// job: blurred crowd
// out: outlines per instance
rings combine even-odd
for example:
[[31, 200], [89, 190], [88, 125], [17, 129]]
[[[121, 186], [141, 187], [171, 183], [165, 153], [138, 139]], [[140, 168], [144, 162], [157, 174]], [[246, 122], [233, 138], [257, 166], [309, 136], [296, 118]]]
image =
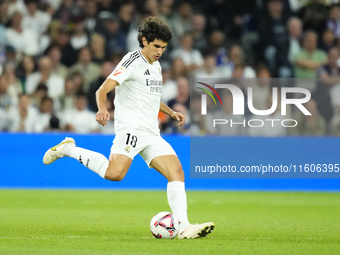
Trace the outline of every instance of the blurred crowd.
[[[340, 0], [190, 0], [184, 1], [164, 0], [0, 0], [0, 131], [22, 132], [70, 131], [80, 133], [114, 133], [114, 91], [108, 94], [107, 107], [112, 117], [105, 128], [95, 122], [96, 111], [95, 92], [125, 54], [139, 48], [137, 38], [139, 25], [150, 15], [161, 17], [172, 29], [174, 36], [160, 60], [162, 66], [163, 80], [162, 101], [175, 110], [183, 112], [187, 117], [186, 125], [180, 127], [166, 115], [159, 113], [160, 132], [172, 134], [177, 133], [187, 134], [192, 123], [196, 134], [254, 135], [273, 136], [298, 135], [340, 135]], [[288, 109], [286, 119], [293, 118], [299, 121], [297, 128], [286, 128], [252, 133], [239, 128], [231, 128], [220, 131], [207, 129], [205, 120], [194, 113], [199, 107], [195, 102], [191, 102], [192, 112], [190, 116], [190, 78], [218, 78], [226, 80], [233, 79], [247, 96], [247, 87], [252, 86], [254, 107], [259, 110], [270, 109], [273, 86], [277, 87], [276, 78], [281, 78], [280, 86], [303, 87], [312, 92], [312, 100], [305, 105], [313, 116], [305, 116], [295, 109]], [[227, 93], [222, 97], [223, 107], [215, 112], [216, 116], [231, 116], [233, 98]], [[271, 118], [281, 118], [279, 107]]]

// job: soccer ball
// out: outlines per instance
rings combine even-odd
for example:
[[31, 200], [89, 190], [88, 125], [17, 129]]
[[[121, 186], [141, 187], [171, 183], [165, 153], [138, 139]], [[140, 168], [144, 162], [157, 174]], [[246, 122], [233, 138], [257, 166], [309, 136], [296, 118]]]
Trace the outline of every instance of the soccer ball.
[[179, 223], [175, 216], [172, 213], [168, 212], [161, 212], [157, 214], [151, 219], [150, 225], [150, 229], [155, 238], [162, 239], [172, 239], [176, 237], [178, 233], [179, 229]]

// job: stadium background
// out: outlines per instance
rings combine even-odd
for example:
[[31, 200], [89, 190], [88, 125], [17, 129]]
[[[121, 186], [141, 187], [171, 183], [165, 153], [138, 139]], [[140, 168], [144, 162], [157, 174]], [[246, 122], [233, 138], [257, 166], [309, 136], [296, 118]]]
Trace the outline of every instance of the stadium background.
[[[114, 136], [113, 119], [106, 128], [100, 129], [94, 120], [96, 109], [94, 93], [124, 54], [137, 48], [137, 27], [147, 16], [154, 15], [164, 18], [174, 32], [174, 37], [161, 60], [163, 68], [164, 83], [162, 100], [175, 109], [186, 113], [188, 122], [180, 129], [164, 115], [159, 116], [161, 130], [176, 148], [181, 159], [187, 176], [189, 176], [189, 157], [190, 145], [188, 136], [190, 125], [189, 77], [217, 77], [225, 79], [270, 78], [319, 78], [318, 82], [308, 89], [313, 92], [313, 103], [308, 107], [313, 110], [314, 121], [302, 120], [304, 128], [291, 133], [278, 133], [273, 136], [285, 136], [289, 145], [289, 136], [337, 136], [339, 124], [337, 97], [337, 79], [340, 75], [340, 69], [330, 65], [329, 59], [323, 59], [330, 49], [336, 55], [340, 46], [336, 24], [340, 23], [338, 1], [310, 1], [280, 0], [260, 1], [244, 0], [233, 3], [229, 1], [175, 1], [169, 0], [129, 1], [95, 0], [81, 1], [39, 1], [29, 0], [1, 1], [0, 42], [0, 119], [2, 162], [8, 162], [2, 165], [0, 186], [5, 187], [59, 187], [161, 188], [164, 182], [156, 175], [158, 186], [152, 182], [141, 186], [128, 179], [121, 184], [109, 184], [102, 180], [92, 183], [93, 174], [83, 171], [88, 181], [76, 180], [76, 176], [82, 176], [77, 171], [68, 173], [69, 183], [65, 177], [65, 173], [57, 170], [67, 165], [70, 161], [43, 168], [40, 157], [51, 141], [57, 141], [60, 137], [80, 133], [79, 139], [84, 140], [84, 147], [96, 149], [96, 140], [105, 142], [106, 146], [97, 148], [106, 156]], [[213, 180], [204, 188], [233, 189], [312, 189], [338, 190], [340, 186], [336, 180], [254, 180]], [[312, 31], [319, 37], [314, 50], [321, 59], [313, 59], [311, 63], [317, 63], [314, 71], [299, 69], [293, 59], [306, 47], [304, 43], [305, 33]], [[17, 140], [26, 144], [26, 149], [33, 140], [36, 150], [42, 153], [27, 153], [12, 167], [8, 159], [16, 155], [16, 150]], [[336, 158], [336, 149], [333, 142], [326, 150], [319, 143], [313, 150], [323, 162], [322, 154]], [[207, 135], [215, 133], [206, 129], [202, 123], [191, 120], [191, 133], [197, 135]], [[134, 163], [128, 177], [137, 175], [135, 181], [147, 170], [139, 157]], [[254, 158], [262, 158], [261, 150], [252, 150], [248, 147], [240, 151], [240, 155], [250, 155]], [[265, 101], [269, 94], [271, 83], [267, 83], [257, 101]], [[248, 136], [234, 131], [223, 138], [229, 143], [239, 143], [238, 138], [228, 141], [228, 136]], [[188, 188], [200, 189], [202, 182], [188, 179]], [[113, 92], [108, 97], [108, 108], [114, 117]], [[322, 79], [334, 76], [336, 83], [325, 86]], [[282, 140], [271, 138], [273, 148], [280, 146]], [[34, 176], [27, 174], [29, 169], [38, 169], [44, 169]], [[307, 150], [301, 153], [301, 158], [309, 159], [311, 154]], [[261, 144], [262, 138], [254, 138], [253, 144]], [[288, 146], [280, 150], [283, 155], [290, 150]], [[12, 170], [19, 173], [20, 179], [11, 175]], [[316, 138], [303, 138], [300, 142], [312, 141]], [[80, 164], [72, 163], [75, 169], [81, 168]], [[330, 41], [326, 33], [333, 35]], [[53, 173], [54, 178], [48, 176]]]

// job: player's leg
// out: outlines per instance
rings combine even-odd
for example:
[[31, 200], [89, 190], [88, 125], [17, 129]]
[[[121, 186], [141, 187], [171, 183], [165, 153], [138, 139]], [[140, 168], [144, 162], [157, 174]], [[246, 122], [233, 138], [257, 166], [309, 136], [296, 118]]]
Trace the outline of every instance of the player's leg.
[[167, 196], [169, 205], [172, 211], [179, 221], [180, 223], [180, 229], [184, 229], [190, 225], [187, 214], [187, 199], [185, 191], [184, 177], [184, 173], [180, 161], [176, 155], [161, 155], [163, 156], [158, 156], [152, 159], [149, 165], [159, 172], [168, 180], [167, 191]]
[[168, 202], [172, 211], [179, 221], [180, 222], [179, 239], [189, 238], [188, 239], [203, 237], [211, 233], [215, 226], [215, 224], [211, 222], [200, 224], [195, 225], [191, 225], [188, 220], [187, 211], [187, 200], [184, 183], [184, 173], [180, 161], [176, 155], [164, 155], [155, 157], [151, 162], [150, 165], [168, 179], [167, 193], [168, 197]]
[[150, 166], [154, 168], [158, 171], [170, 182], [177, 181], [185, 183], [184, 182], [184, 172], [182, 168], [182, 166], [177, 156], [178, 155], [161, 155], [161, 156], [154, 157], [150, 163]]
[[143, 158], [150, 168], [154, 168], [164, 176], [169, 181], [167, 187], [167, 192], [168, 202], [172, 211], [179, 221], [180, 223], [180, 228], [184, 229], [190, 225], [187, 215], [187, 205], [185, 189], [184, 184], [184, 173], [180, 162], [175, 152], [169, 143], [166, 142], [162, 137], [148, 134], [147, 138], [148, 142], [148, 146], [143, 150], [139, 153]]
[[111, 153], [109, 162], [110, 162], [105, 175], [105, 179], [106, 179], [114, 181], [121, 181], [125, 176], [130, 167], [132, 160], [131, 158], [125, 155], [121, 154], [112, 154]]
[[99, 175], [103, 178], [114, 181], [119, 181], [123, 179], [129, 168], [131, 164], [132, 160], [130, 157], [124, 155], [118, 154], [110, 154], [110, 161], [103, 155], [99, 153], [79, 147], [76, 147], [75, 142], [73, 138], [67, 138], [59, 144], [53, 147], [46, 152], [44, 156], [43, 161], [45, 164], [49, 164], [62, 157], [68, 156], [77, 160], [81, 163], [86, 167]]

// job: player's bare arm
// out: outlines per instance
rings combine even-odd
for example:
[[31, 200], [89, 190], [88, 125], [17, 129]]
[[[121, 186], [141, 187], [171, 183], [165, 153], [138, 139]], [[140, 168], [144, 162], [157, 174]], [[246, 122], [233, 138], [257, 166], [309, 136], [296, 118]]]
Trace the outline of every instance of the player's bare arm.
[[163, 103], [161, 101], [160, 106], [160, 111], [167, 114], [174, 119], [175, 119], [181, 122], [177, 125], [179, 126], [182, 126], [185, 122], [185, 117], [183, 113], [177, 112], [173, 110], [169, 107]]
[[106, 125], [110, 117], [110, 113], [107, 111], [106, 104], [107, 93], [111, 91], [117, 86], [120, 84], [116, 81], [111, 79], [106, 79], [101, 86], [96, 92], [96, 101], [98, 109], [98, 111], [96, 115], [96, 121], [100, 124], [104, 126]]

